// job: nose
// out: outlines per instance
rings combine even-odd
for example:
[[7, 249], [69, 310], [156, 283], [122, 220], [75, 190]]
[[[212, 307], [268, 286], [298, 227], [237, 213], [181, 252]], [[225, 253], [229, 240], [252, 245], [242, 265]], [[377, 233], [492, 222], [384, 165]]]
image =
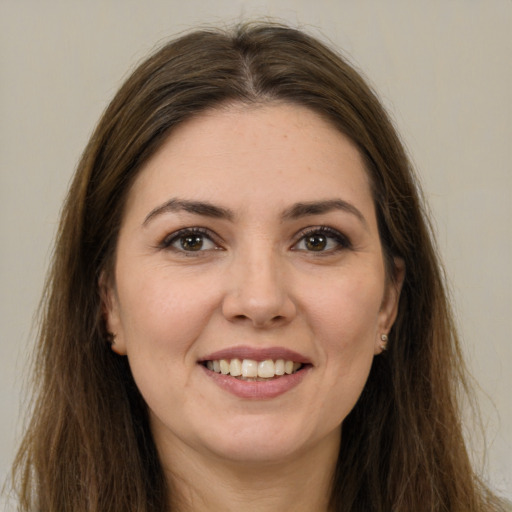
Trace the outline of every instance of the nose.
[[279, 262], [279, 257], [269, 251], [266, 255], [254, 250], [255, 253], [242, 255], [231, 265], [227, 287], [227, 292], [224, 297], [222, 305], [223, 316], [232, 322], [245, 322], [250, 323], [257, 328], [266, 328], [289, 323], [296, 316], [296, 307], [289, 290], [289, 280], [286, 275], [284, 264]]

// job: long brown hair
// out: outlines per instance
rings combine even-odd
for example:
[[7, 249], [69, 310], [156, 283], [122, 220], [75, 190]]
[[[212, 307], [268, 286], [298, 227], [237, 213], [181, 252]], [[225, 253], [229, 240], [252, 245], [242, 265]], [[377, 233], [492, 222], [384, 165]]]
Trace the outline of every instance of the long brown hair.
[[300, 31], [271, 24], [244, 25], [230, 32], [207, 30], [193, 32], [165, 45], [137, 68], [106, 109], [80, 161], [63, 210], [51, 269], [42, 304], [39, 343], [35, 360], [36, 394], [32, 418], [13, 470], [21, 510], [90, 512], [169, 511], [168, 490], [149, 428], [146, 407], [134, 383], [126, 359], [111, 352], [103, 319], [99, 276], [111, 273], [126, 194], [140, 169], [179, 123], [207, 109], [228, 103], [264, 103], [280, 101], [306, 106], [323, 116], [357, 145], [365, 160], [372, 187], [382, 244], [388, 263], [395, 257], [404, 259], [406, 271], [396, 323], [390, 333], [389, 351], [375, 359], [361, 398], [343, 424], [341, 446], [331, 497], [332, 510], [376, 512], [488, 511], [500, 509], [497, 501], [484, 489], [471, 467], [461, 431], [458, 391], [465, 385], [464, 368], [445, 290], [443, 275], [412, 169], [393, 126], [377, 98], [355, 69], [323, 44]]

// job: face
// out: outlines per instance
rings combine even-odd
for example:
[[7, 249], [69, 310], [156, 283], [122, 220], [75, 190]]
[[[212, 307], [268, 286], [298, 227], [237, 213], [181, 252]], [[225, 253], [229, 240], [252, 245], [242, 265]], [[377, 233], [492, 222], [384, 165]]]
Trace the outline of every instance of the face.
[[337, 450], [341, 423], [356, 403], [367, 378], [372, 361], [381, 349], [381, 334], [388, 332], [395, 318], [399, 287], [387, 278], [368, 178], [361, 156], [353, 143], [311, 110], [297, 106], [277, 104], [260, 107], [232, 107], [203, 114], [178, 127], [140, 172], [129, 194], [118, 240], [114, 275], [105, 293], [108, 329], [115, 334], [114, 351], [128, 357], [133, 376], [149, 408], [151, 426], [157, 445], [162, 452], [175, 450], [236, 461], [287, 460], [326, 448]]

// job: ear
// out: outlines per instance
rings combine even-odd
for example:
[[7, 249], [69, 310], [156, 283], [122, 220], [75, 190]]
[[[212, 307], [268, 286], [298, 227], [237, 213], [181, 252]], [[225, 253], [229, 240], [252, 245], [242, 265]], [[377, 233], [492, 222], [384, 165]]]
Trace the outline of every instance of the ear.
[[111, 349], [119, 355], [126, 355], [126, 350], [123, 333], [120, 312], [119, 302], [116, 289], [111, 279], [107, 277], [104, 271], [101, 272], [98, 282], [100, 294], [102, 313], [106, 328], [110, 338]]
[[400, 258], [394, 258], [393, 263], [393, 276], [387, 279], [386, 289], [379, 314], [378, 326], [375, 343], [375, 355], [379, 354], [386, 350], [387, 338], [388, 334], [392, 327], [397, 317], [399, 300], [401, 291], [403, 284], [406, 270], [404, 261]]

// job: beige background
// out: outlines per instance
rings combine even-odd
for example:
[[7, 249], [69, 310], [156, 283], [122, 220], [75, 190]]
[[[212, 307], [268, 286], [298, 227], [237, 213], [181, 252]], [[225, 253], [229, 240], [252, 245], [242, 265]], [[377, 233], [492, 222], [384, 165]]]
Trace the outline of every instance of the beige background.
[[59, 209], [75, 164], [98, 117], [129, 70], [159, 42], [192, 26], [266, 16], [309, 26], [314, 33], [320, 31], [365, 71], [391, 112], [420, 173], [434, 215], [440, 246], [450, 279], [465, 350], [473, 372], [482, 389], [481, 400], [489, 447], [486, 473], [493, 486], [512, 499], [512, 402], [510, 398], [512, 343], [512, 0], [267, 0], [145, 0], [0, 0], [0, 411], [0, 479], [6, 475], [21, 431], [20, 402], [26, 356], [31, 353], [31, 319], [40, 295]]

